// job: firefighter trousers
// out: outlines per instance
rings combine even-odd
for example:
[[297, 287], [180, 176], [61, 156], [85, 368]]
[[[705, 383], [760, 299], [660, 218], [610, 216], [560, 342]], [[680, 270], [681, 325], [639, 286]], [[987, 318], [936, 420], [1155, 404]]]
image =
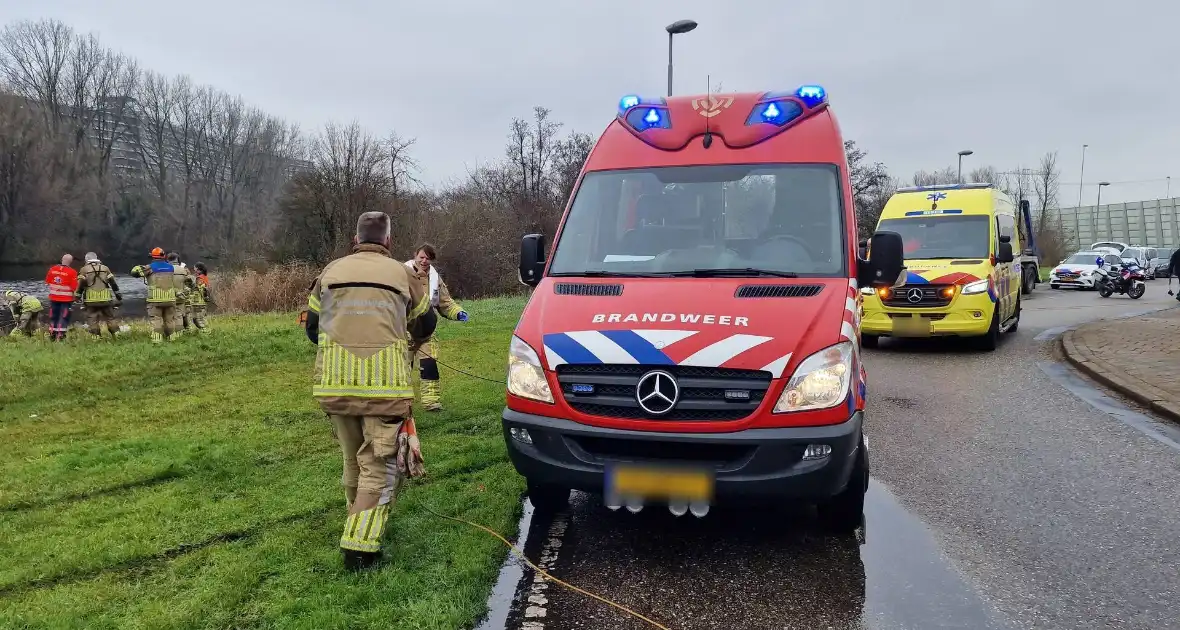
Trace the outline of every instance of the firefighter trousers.
[[107, 304], [87, 304], [85, 307], [85, 314], [89, 332], [93, 335], [98, 336], [102, 336], [102, 327], [105, 325], [109, 333], [113, 336], [119, 333], [120, 323], [115, 315], [115, 310], [113, 305]]
[[340, 541], [341, 549], [370, 553], [381, 552], [386, 525], [402, 481], [402, 474], [397, 464], [398, 433], [405, 418], [370, 416], [346, 416], [332, 415], [333, 430], [341, 447], [344, 465], [342, 480], [348, 507], [348, 513]]
[[147, 310], [151, 321], [152, 327], [151, 339], [153, 343], [161, 343], [165, 338], [170, 341], [176, 339], [178, 335], [175, 326], [176, 305], [172, 304], [165, 304], [157, 303], [155, 304], [148, 304]]
[[187, 316], [192, 325], [202, 333], [209, 333], [206, 320], [207, 310], [207, 305], [189, 305]]
[[27, 336], [31, 337], [35, 335], [39, 327], [39, 319], [37, 313], [29, 312], [24, 312], [19, 315], [16, 325], [9, 336]]
[[176, 334], [182, 333], [189, 328], [190, 323], [189, 314], [189, 307], [186, 303], [177, 302], [174, 312], [173, 329]]
[[439, 345], [436, 337], [432, 337], [419, 345], [411, 345], [410, 350], [414, 357], [414, 361], [418, 364], [420, 384], [420, 398], [425, 409], [436, 412], [442, 408], [441, 398], [440, 375], [437, 362]]

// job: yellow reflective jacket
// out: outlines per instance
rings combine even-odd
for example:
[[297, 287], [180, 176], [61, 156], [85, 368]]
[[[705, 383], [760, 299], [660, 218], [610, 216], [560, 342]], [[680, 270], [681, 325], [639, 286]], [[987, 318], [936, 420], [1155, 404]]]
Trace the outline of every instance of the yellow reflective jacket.
[[176, 290], [173, 278], [175, 269], [173, 265], [164, 260], [154, 260], [149, 265], [137, 266], [132, 269], [131, 273], [133, 277], [143, 278], [148, 288], [147, 303], [151, 305], [166, 306], [176, 304]]
[[173, 282], [176, 294], [176, 303], [179, 305], [189, 304], [191, 295], [196, 286], [196, 282], [191, 272], [185, 267], [174, 263]]
[[94, 306], [108, 305], [114, 302], [117, 298], [121, 300], [121, 294], [113, 273], [107, 266], [97, 261], [86, 262], [79, 272], [79, 282], [76, 295], [82, 297], [84, 304]]
[[334, 415], [385, 416], [408, 416], [414, 394], [411, 382], [411, 364], [408, 354], [407, 323], [429, 311], [429, 300], [419, 283], [411, 281], [409, 268], [391, 258], [388, 249], [376, 244], [362, 244], [354, 247], [354, 254], [330, 262], [312, 285], [308, 301], [308, 334], [317, 338], [317, 354], [312, 392], [326, 413]]

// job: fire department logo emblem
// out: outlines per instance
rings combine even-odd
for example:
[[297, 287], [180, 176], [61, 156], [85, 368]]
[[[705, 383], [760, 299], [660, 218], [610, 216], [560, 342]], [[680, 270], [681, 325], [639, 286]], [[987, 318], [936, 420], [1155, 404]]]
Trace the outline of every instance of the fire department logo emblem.
[[712, 96], [694, 99], [691, 106], [702, 116], [708, 118], [714, 117], [732, 105], [734, 100], [732, 96], [721, 96]]

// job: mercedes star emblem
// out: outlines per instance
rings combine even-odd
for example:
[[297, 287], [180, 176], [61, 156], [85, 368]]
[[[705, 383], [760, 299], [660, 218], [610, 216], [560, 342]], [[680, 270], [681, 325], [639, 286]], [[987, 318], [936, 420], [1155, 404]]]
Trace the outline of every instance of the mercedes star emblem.
[[906, 298], [910, 303], [919, 303], [923, 297], [923, 293], [922, 289], [918, 288], [912, 288], [907, 291]]
[[644, 374], [639, 380], [636, 387], [636, 399], [641, 409], [652, 415], [662, 415], [670, 412], [678, 401], [680, 389], [673, 375], [665, 371], [655, 370]]

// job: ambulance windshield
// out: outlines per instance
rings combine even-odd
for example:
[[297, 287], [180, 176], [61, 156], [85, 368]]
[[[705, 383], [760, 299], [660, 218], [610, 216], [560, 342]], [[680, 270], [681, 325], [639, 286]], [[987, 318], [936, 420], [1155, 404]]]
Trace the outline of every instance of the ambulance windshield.
[[555, 248], [549, 274], [558, 276], [613, 275], [657, 276], [718, 273], [714, 275], [791, 275], [819, 277], [842, 277], [847, 265], [845, 226], [838, 174], [835, 165], [774, 165], [712, 165], [591, 172], [584, 177]]
[[908, 260], [927, 259], [984, 259], [990, 256], [990, 217], [978, 215], [944, 215], [899, 218], [882, 220], [876, 230], [896, 232], [902, 236], [904, 257]]

